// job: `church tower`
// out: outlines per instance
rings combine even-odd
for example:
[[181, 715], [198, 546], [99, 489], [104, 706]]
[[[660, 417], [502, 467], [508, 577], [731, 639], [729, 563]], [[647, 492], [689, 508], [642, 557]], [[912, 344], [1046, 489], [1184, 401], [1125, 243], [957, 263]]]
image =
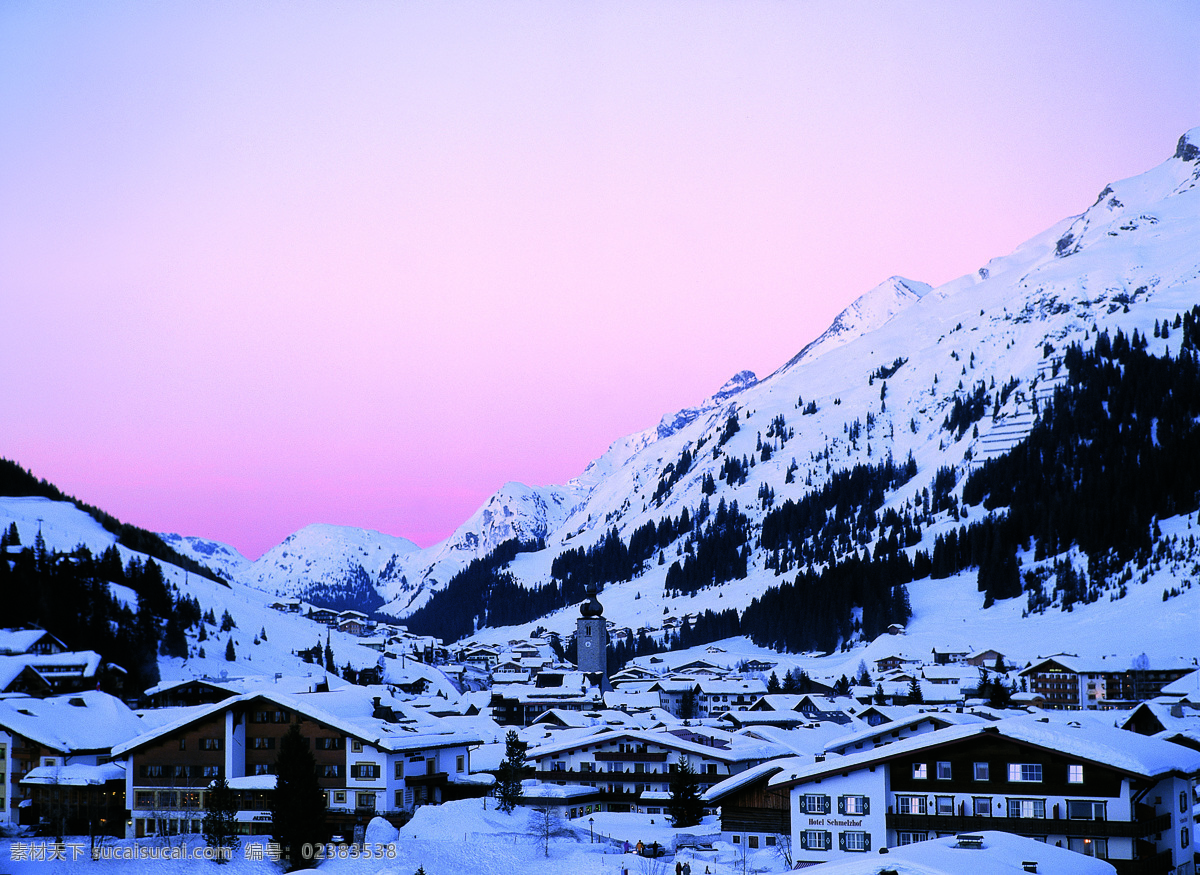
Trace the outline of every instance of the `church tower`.
[[577, 669], [595, 677], [595, 682], [604, 689], [609, 689], [606, 670], [608, 636], [602, 605], [598, 602], [595, 585], [589, 585], [586, 590], [587, 600], [582, 603], [580, 609], [581, 616], [577, 622], [576, 642], [577, 646]]

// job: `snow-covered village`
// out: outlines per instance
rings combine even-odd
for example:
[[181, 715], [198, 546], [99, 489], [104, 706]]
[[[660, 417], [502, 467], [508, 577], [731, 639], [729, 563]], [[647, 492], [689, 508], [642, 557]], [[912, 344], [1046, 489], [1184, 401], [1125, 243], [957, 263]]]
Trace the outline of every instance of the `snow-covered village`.
[[73, 9], [18, 0], [0, 9], [0, 400], [0, 874], [73, 872], [382, 875], [769, 875], [803, 869], [830, 875], [1196, 875], [1200, 862], [1200, 317], [1200, 13], [1186, 4], [1051, 3], [1020, 9], [978, 4], [577, 3], [219, 4], [112, 2]]

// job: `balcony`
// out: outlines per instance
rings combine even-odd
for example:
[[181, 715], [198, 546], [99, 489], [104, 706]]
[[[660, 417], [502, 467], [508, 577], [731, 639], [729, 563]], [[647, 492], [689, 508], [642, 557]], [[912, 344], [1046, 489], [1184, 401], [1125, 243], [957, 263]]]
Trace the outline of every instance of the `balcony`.
[[1034, 818], [984, 817], [953, 815], [920, 815], [896, 814], [889, 812], [886, 816], [886, 827], [893, 830], [916, 831], [932, 831], [954, 833], [993, 830], [1030, 836], [1066, 835], [1084, 837], [1123, 838], [1141, 838], [1170, 829], [1170, 815], [1165, 815], [1149, 820], [1139, 821], [1077, 820]]

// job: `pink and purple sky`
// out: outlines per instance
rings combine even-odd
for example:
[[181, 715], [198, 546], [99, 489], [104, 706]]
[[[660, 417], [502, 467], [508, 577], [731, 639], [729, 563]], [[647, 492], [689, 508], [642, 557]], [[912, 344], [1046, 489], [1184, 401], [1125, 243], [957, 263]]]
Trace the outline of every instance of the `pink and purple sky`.
[[445, 537], [505, 481], [566, 482], [616, 439], [706, 396], [744, 367], [765, 376], [815, 336], [854, 298], [894, 273], [940, 285], [1088, 206], [1105, 184], [1166, 160], [1183, 130], [1200, 125], [1200, 7], [1189, 3], [1033, 2], [1029, 3], [605, 2], [119, 2], [63, 4], [10, 0], [0, 5], [0, 453], [129, 523], [226, 541], [253, 559], [303, 525], [319, 521], [377, 529], [428, 545]]

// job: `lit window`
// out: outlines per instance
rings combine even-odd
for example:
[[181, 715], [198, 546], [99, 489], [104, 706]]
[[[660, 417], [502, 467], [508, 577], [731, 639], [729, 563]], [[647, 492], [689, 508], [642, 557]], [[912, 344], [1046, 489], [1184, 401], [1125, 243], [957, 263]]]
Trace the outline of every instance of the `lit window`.
[[1091, 857], [1095, 857], [1101, 859], [1107, 859], [1107, 840], [1103, 838], [1068, 838], [1068, 846], [1070, 850]]
[[1008, 768], [1008, 780], [1011, 782], [1042, 782], [1042, 764], [1009, 763]]
[[843, 810], [841, 813], [852, 815], [864, 815], [869, 813], [869, 803], [867, 797], [860, 795], [851, 795], [843, 797]]
[[1083, 783], [1083, 766], [1080, 764], [1070, 764], [1068, 767], [1068, 783], [1079, 784]]
[[1007, 799], [1008, 816], [1012, 818], [1045, 818], [1045, 800], [1039, 799]]
[[847, 851], [862, 852], [870, 850], [869, 838], [867, 832], [857, 831], [847, 831], [842, 834], [843, 849]]
[[912, 770], [912, 775], [913, 779], [927, 779], [927, 763], [913, 763]]

